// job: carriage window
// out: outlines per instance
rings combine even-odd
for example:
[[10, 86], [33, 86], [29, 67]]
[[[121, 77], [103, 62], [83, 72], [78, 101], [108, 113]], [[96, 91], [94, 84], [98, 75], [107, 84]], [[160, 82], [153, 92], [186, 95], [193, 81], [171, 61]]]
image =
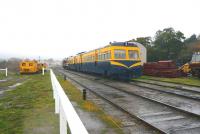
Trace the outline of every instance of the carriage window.
[[99, 53], [98, 58], [98, 60], [101, 60], [101, 55]]
[[126, 51], [124, 50], [114, 50], [114, 53], [115, 59], [125, 59], [126, 57]]
[[112, 58], [111, 57], [111, 52], [109, 50], [108, 55], [108, 59]]
[[106, 60], [106, 54], [103, 54], [103, 60]]
[[101, 60], [104, 60], [104, 56], [105, 55], [101, 54]]
[[138, 59], [139, 57], [138, 52], [133, 50], [129, 50], [128, 52], [129, 56], [129, 59]]
[[109, 59], [108, 58], [108, 53], [105, 53], [105, 60]]

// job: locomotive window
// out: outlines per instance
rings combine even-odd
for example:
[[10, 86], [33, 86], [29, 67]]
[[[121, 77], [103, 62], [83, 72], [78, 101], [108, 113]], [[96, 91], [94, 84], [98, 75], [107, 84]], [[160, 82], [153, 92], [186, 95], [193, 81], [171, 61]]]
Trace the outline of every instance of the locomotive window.
[[29, 63], [29, 66], [33, 66], [33, 63]]
[[22, 63], [22, 66], [26, 66], [26, 63]]
[[126, 57], [126, 51], [124, 50], [114, 50], [114, 53], [115, 59], [125, 59]]
[[133, 50], [129, 50], [128, 52], [129, 56], [129, 59], [138, 59], [139, 57], [138, 52]]

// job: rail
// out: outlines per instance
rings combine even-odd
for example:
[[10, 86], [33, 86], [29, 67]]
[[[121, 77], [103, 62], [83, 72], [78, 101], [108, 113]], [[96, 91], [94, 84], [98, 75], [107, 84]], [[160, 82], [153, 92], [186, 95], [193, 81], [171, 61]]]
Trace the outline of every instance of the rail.
[[50, 68], [51, 80], [53, 92], [53, 96], [55, 100], [55, 113], [60, 115], [60, 134], [69, 134], [67, 133], [74, 134], [88, 134], [88, 133], [85, 127], [74, 109], [70, 101], [66, 95], [63, 89], [59, 83], [55, 75], [51, 69]]
[[4, 69], [0, 69], [0, 71], [5, 71], [5, 74], [7, 78], [8, 73], [8, 69], [6, 68]]

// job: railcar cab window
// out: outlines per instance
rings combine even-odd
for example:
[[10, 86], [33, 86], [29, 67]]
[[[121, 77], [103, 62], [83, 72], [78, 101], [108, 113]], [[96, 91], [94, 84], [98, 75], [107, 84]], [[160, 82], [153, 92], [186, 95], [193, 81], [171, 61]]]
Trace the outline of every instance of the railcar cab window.
[[139, 58], [138, 51], [132, 50], [130, 50], [128, 51], [129, 59], [138, 59]]
[[115, 59], [126, 59], [126, 51], [124, 50], [114, 50], [114, 55]]

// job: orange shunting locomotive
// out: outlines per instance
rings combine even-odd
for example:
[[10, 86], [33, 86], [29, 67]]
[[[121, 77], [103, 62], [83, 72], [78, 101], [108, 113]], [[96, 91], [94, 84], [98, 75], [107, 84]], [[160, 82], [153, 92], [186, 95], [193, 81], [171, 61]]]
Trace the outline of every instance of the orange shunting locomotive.
[[22, 74], [26, 74], [37, 73], [42, 71], [42, 68], [46, 69], [47, 68], [47, 64], [45, 63], [39, 63], [38, 61], [34, 60], [25, 60], [21, 62], [20, 63], [19, 67], [20, 65], [20, 73]]

